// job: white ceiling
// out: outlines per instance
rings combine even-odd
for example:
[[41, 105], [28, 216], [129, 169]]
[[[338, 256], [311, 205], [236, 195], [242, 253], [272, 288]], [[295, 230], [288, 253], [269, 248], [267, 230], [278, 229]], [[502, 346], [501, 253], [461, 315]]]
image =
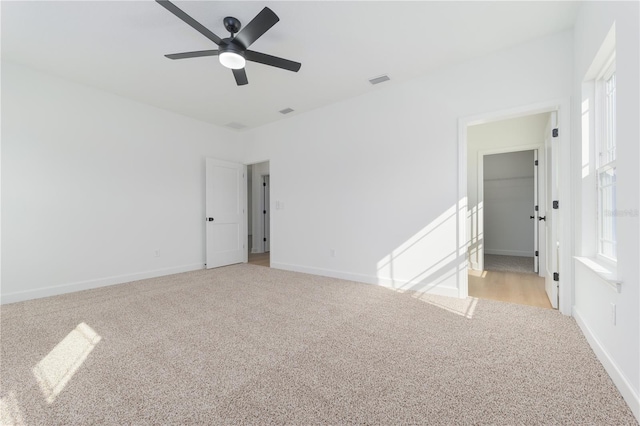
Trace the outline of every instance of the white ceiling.
[[[245, 25], [266, 5], [280, 17], [280, 21], [252, 45], [251, 49], [303, 63], [301, 70], [296, 73], [249, 62], [246, 67], [249, 85], [238, 87], [230, 70], [223, 68], [215, 57], [169, 60], [163, 54], [217, 48], [214, 44], [152, 0], [142, 1], [57, 1], [1, 1], [2, 58], [214, 124], [240, 123], [250, 128], [281, 119], [420, 76], [436, 68], [482, 55], [572, 27], [579, 2], [405, 2], [387, 1], [383, 2], [237, 1], [174, 1], [176, 5], [219, 36], [228, 37], [221, 20], [226, 16], [235, 16]], [[374, 87], [367, 80], [387, 73], [392, 80]], [[277, 111], [289, 107], [294, 113], [284, 116]]]

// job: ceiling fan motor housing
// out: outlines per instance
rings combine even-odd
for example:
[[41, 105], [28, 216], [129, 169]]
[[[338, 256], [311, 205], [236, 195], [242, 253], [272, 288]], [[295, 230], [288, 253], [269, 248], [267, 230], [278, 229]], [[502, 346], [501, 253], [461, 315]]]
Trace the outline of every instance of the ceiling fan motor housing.
[[245, 57], [244, 53], [245, 49], [241, 46], [233, 42], [233, 38], [225, 38], [219, 46], [219, 52], [221, 53], [225, 52], [234, 53], [243, 57]]
[[233, 17], [225, 17], [223, 20], [224, 25], [227, 30], [228, 31], [232, 34], [236, 34], [241, 28], [241, 24], [239, 20], [237, 18]]
[[233, 38], [227, 38], [222, 40], [221, 44], [219, 46], [219, 53], [218, 55], [220, 63], [225, 67], [236, 70], [244, 68], [246, 62], [245, 53], [245, 49], [241, 46], [233, 42]]

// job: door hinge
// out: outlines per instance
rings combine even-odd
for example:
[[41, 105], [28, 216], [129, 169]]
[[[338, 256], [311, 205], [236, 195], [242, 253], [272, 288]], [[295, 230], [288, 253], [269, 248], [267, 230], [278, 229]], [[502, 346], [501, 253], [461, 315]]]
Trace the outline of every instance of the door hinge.
[[263, 214], [266, 214], [268, 212], [265, 210], [263, 210]]
[[540, 208], [536, 205], [534, 208], [535, 211], [538, 211], [539, 209]]
[[554, 200], [553, 203], [553, 209], [559, 209], [559, 202], [558, 200]]
[[534, 163], [535, 166], [538, 166], [538, 160], [535, 160]]
[[558, 272], [554, 272], [553, 275], [553, 280], [557, 282], [558, 280], [559, 282], [559, 274]]
[[267, 186], [266, 182], [263, 182], [263, 186], [266, 187]]
[[266, 242], [267, 240], [267, 238], [263, 238], [263, 241]]
[[535, 252], [535, 256], [539, 256], [539, 251], [536, 250]]
[[559, 129], [558, 128], [554, 128], [552, 131], [552, 137], [558, 137], [559, 133]]

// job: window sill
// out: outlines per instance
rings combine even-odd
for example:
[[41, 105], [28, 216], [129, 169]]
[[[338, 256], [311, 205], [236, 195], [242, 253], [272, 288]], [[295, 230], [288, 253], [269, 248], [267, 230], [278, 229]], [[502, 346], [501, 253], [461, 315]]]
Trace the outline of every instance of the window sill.
[[579, 257], [577, 256], [573, 258], [581, 263], [605, 282], [618, 293], [621, 293], [622, 281], [618, 280], [617, 270], [614, 266], [608, 265], [594, 258], [586, 257]]

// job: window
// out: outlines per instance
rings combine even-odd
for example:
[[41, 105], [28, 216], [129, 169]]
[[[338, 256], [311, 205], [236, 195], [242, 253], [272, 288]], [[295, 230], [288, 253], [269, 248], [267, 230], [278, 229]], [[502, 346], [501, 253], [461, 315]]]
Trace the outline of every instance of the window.
[[596, 141], [597, 145], [597, 193], [598, 197], [597, 216], [598, 245], [597, 252], [599, 256], [611, 261], [616, 261], [617, 257], [616, 244], [616, 116], [616, 87], [615, 56], [611, 56], [596, 83], [597, 118], [596, 122], [597, 130]]

